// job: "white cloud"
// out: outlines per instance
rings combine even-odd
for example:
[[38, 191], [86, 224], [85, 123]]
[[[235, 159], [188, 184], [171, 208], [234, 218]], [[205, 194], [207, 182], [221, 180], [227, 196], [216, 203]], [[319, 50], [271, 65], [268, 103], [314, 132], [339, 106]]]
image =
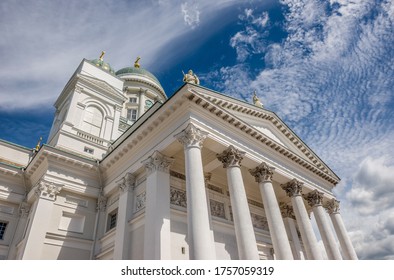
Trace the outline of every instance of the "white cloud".
[[193, 29], [199, 25], [200, 21], [200, 11], [199, 11], [197, 3], [187, 2], [183, 3], [182, 2], [181, 9], [183, 16], [184, 22]]
[[[237, 97], [243, 97], [242, 89], [238, 87], [236, 76], [243, 77], [242, 85], [247, 84], [249, 88], [257, 89], [260, 98], [267, 108], [276, 112], [330, 166], [344, 179], [334, 191], [341, 202], [342, 214], [361, 258], [394, 258], [393, 216], [388, 214], [394, 211], [394, 168], [392, 143], [394, 138], [393, 108], [394, 100], [393, 90], [394, 86], [394, 50], [392, 46], [394, 9], [390, 1], [342, 1], [329, 3], [325, 1], [290, 1], [282, 1], [288, 8], [284, 27], [288, 35], [284, 41], [262, 48], [259, 53], [265, 60], [267, 67], [254, 78], [249, 73], [247, 57], [237, 49], [242, 43], [251, 45], [257, 41], [264, 42], [263, 38], [257, 38], [247, 30], [254, 27], [253, 23], [247, 21], [245, 28], [234, 35], [231, 44], [238, 53], [242, 55], [238, 65], [225, 67], [227, 73], [232, 73], [230, 77], [223, 77], [223, 90]], [[252, 18], [253, 10], [242, 13], [241, 18]]]
[[236, 49], [237, 55], [237, 60], [240, 62], [244, 62], [250, 55], [258, 53], [262, 53], [266, 48], [266, 43], [263, 39], [269, 35], [264, 29], [267, 25], [269, 21], [269, 16], [267, 12], [263, 12], [259, 17], [255, 17], [253, 9], [245, 9], [243, 14], [239, 16], [240, 20], [249, 23], [244, 30], [240, 31], [231, 37], [230, 42], [230, 46]]

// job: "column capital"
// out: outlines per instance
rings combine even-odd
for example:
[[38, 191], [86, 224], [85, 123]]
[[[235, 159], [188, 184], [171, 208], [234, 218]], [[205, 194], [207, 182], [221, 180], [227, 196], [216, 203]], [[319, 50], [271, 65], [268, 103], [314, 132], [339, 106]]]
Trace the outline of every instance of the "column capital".
[[23, 218], [26, 218], [28, 215], [30, 211], [30, 204], [24, 201], [23, 203], [22, 201], [19, 207], [19, 216]]
[[251, 175], [255, 177], [256, 182], [258, 182], [259, 183], [269, 181], [267, 182], [272, 182], [273, 170], [274, 172], [275, 168], [268, 165], [267, 163], [263, 162], [260, 165], [253, 169], [251, 169], [248, 171], [252, 174]]
[[302, 189], [303, 183], [294, 178], [290, 181], [284, 184], [281, 184], [281, 187], [286, 193], [289, 197], [300, 196], [302, 193]]
[[293, 207], [283, 202], [280, 202], [279, 205], [281, 213], [283, 218], [290, 218], [296, 220], [294, 212]]
[[142, 161], [149, 175], [150, 174], [156, 171], [160, 171], [168, 173], [170, 167], [174, 160], [174, 158], [168, 157], [164, 155], [157, 151], [155, 151], [152, 155], [147, 158], [146, 160]]
[[118, 187], [119, 188], [121, 193], [123, 193], [129, 191], [133, 188], [135, 181], [135, 176], [129, 172], [127, 173], [126, 173], [124, 177], [123, 177], [119, 180], [116, 182]]
[[97, 202], [96, 210], [103, 212], [106, 210], [107, 204], [107, 199], [108, 201], [107, 197], [106, 197], [101, 193], [100, 192]]
[[222, 162], [224, 168], [232, 167], [234, 166], [239, 167], [244, 155], [245, 155], [245, 152], [241, 151], [231, 145], [221, 153], [216, 155], [218, 159], [218, 160]]
[[37, 186], [35, 190], [35, 193], [37, 197], [46, 199], [54, 201], [56, 200], [56, 197], [60, 192], [63, 186], [63, 185], [52, 183], [54, 182], [48, 182], [40, 181]]
[[335, 214], [339, 213], [340, 209], [340, 201], [339, 201], [334, 198], [333, 198], [327, 202], [324, 206], [329, 214]]
[[303, 197], [307, 202], [310, 207], [320, 206], [322, 205], [323, 197], [324, 197], [323, 195], [324, 193], [317, 190], [312, 190], [314, 191], [307, 193], [309, 194], [304, 194]]
[[204, 141], [208, 134], [207, 132], [201, 130], [191, 123], [189, 123], [187, 127], [179, 133], [173, 136], [180, 142], [186, 147], [184, 148], [196, 147], [201, 149], [203, 141]]

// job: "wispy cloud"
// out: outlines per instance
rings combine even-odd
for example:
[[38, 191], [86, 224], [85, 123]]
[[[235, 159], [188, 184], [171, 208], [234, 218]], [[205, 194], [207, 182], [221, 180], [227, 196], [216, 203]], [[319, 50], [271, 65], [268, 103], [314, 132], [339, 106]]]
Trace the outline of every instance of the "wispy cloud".
[[184, 22], [189, 26], [194, 29], [195, 27], [199, 25], [200, 21], [200, 11], [198, 5], [196, 1], [191, 2], [190, 0], [189, 2], [185, 2], [181, 4], [181, 9], [183, 16]]
[[[236, 33], [229, 42], [238, 53], [238, 65], [226, 66], [206, 75], [208, 81], [214, 80], [221, 90], [250, 102], [251, 92], [256, 89], [265, 105], [279, 114], [343, 179], [336, 192], [343, 205], [342, 212], [349, 225], [350, 234], [357, 239], [357, 249], [361, 258], [387, 257], [394, 256], [394, 240], [391, 229], [391, 216], [387, 216], [387, 211], [394, 211], [393, 199], [386, 193], [394, 190], [388, 181], [393, 173], [393, 162], [382, 161], [383, 154], [394, 159], [394, 151], [391, 147], [394, 140], [394, 124], [392, 120], [394, 116], [394, 79], [394, 49], [392, 45], [394, 34], [393, 28], [394, 16], [392, 1], [310, 1], [284, 0], [285, 16], [284, 31], [288, 34], [283, 41], [267, 45], [263, 48], [252, 48], [257, 41], [262, 44], [266, 43], [264, 38], [259, 38], [250, 30], [257, 27], [252, 21], [246, 22], [243, 30]], [[385, 237], [375, 238], [357, 234], [359, 229], [367, 233], [372, 233], [361, 218], [365, 219], [380, 220], [381, 229], [385, 229], [387, 233]], [[265, 63], [265, 68], [255, 77], [250, 73], [248, 57], [253, 54], [259, 54]], [[367, 245], [375, 242], [381, 244], [381, 252], [367, 252]], [[250, 8], [240, 15], [245, 19], [251, 19], [256, 16]], [[351, 206], [356, 206], [360, 211], [354, 211]], [[269, 27], [264, 32], [271, 32]], [[387, 245], [384, 252], [383, 244]]]
[[[234, 4], [234, 1], [217, 1], [209, 6], [209, 1], [169, 1], [165, 0], [155, 1], [117, 1], [113, 0], [97, 1], [92, 0], [82, 1], [73, 0], [67, 1], [54, 1], [38, 0], [24, 2], [22, 6], [14, 1], [0, 1], [0, 50], [2, 65], [0, 69], [0, 110], [16, 110], [22, 108], [34, 108], [40, 106], [50, 107], [80, 62], [84, 58], [91, 59], [98, 58], [102, 50], [106, 51], [105, 60], [111, 64], [116, 70], [131, 65], [137, 56], [142, 56], [141, 63], [145, 68], [154, 65], [159, 54], [163, 56], [163, 47], [180, 40], [195, 27], [203, 22], [199, 15], [204, 11], [204, 25], [209, 22], [218, 9]], [[23, 102], [15, 102], [14, 96], [23, 94]], [[179, 43], [178, 49], [193, 47]], [[210, 29], [200, 31], [210, 33]]]

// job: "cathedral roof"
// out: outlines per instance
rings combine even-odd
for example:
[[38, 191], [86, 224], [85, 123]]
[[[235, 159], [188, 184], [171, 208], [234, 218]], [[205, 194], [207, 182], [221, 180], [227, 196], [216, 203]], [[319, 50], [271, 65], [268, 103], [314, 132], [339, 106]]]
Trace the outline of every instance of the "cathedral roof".
[[133, 79], [138, 78], [147, 79], [151, 83], [157, 88], [160, 90], [164, 97], [166, 97], [165, 94], [164, 90], [158, 79], [150, 72], [147, 70], [143, 68], [141, 68], [139, 62], [140, 58], [138, 57], [134, 64], [134, 66], [126, 67], [119, 70], [115, 73], [119, 78], [128, 79], [133, 76]]
[[115, 73], [114, 69], [110, 66], [111, 65], [103, 60], [103, 59], [105, 52], [103, 51], [101, 55], [98, 59], [89, 60], [89, 62], [90, 62], [100, 68], [101, 68], [106, 71], [112, 74], [116, 74]]

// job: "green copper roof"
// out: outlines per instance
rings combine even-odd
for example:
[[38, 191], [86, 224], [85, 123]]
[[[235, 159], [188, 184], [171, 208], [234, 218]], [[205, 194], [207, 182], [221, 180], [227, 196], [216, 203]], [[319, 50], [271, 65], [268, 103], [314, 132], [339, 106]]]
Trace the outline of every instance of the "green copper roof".
[[126, 67], [117, 71], [116, 74], [117, 76], [127, 74], [135, 74], [148, 77], [158, 84], [161, 88], [162, 87], [158, 79], [150, 72], [142, 68], [130, 67]]
[[90, 62], [98, 67], [99, 67], [108, 72], [112, 74], [115, 74], [115, 72], [113, 68], [107, 63], [105, 62], [101, 59], [92, 59], [94, 60], [89, 60], [89, 62]]

